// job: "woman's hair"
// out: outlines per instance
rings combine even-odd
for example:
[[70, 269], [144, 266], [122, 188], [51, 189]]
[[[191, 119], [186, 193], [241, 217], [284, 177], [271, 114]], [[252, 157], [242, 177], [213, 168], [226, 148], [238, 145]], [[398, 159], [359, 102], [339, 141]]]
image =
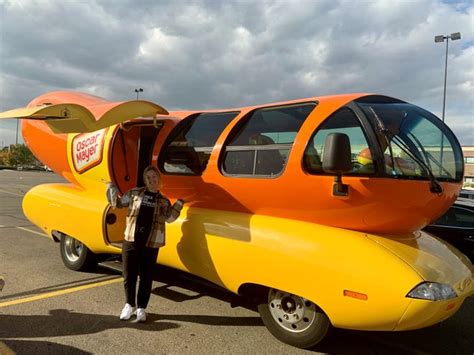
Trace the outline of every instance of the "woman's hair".
[[143, 172], [143, 180], [145, 183], [146, 179], [146, 174], [151, 171], [155, 172], [159, 179], [160, 175], [160, 173], [157, 167], [150, 165], [146, 167]]

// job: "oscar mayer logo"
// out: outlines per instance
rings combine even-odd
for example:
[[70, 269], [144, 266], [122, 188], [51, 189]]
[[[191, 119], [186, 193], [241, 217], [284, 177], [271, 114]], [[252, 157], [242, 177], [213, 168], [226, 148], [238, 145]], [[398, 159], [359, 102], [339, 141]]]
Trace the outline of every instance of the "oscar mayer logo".
[[99, 164], [102, 160], [102, 155], [106, 129], [101, 130], [89, 133], [80, 134], [73, 138], [72, 145], [72, 155], [74, 166], [77, 172], [81, 173]]

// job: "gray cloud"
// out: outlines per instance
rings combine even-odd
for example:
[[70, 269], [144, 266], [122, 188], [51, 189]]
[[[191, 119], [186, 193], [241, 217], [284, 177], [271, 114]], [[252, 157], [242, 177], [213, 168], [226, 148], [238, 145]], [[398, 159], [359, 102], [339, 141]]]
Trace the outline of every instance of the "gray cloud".
[[137, 87], [144, 88], [143, 98], [155, 101], [170, 109], [222, 108], [328, 94], [350, 92], [376, 92], [394, 96], [421, 106], [441, 116], [444, 66], [444, 44], [434, 44], [433, 35], [461, 31], [462, 41], [450, 42], [446, 120], [464, 144], [474, 145], [473, 129], [474, 35], [473, 21], [474, 7], [469, 1], [454, 4], [429, 0], [407, 1], [312, 1], [308, 0], [278, 1], [83, 1], [0, 1], [1, 30], [0, 63], [0, 110], [23, 106], [36, 96], [51, 90], [80, 90], [114, 100], [133, 99]]

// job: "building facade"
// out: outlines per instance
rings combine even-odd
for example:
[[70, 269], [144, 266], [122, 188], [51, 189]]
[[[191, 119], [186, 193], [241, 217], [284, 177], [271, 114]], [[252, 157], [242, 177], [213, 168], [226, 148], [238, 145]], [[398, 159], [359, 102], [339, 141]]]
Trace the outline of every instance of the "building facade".
[[463, 146], [462, 149], [464, 157], [465, 170], [464, 175], [464, 187], [470, 188], [474, 188], [474, 146]]

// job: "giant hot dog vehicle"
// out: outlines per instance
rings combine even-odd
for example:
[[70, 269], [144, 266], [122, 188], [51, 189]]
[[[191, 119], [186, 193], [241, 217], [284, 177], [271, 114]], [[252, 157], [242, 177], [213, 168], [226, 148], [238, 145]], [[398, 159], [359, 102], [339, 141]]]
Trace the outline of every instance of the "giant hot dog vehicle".
[[329, 327], [363, 330], [396, 331], [422, 328], [440, 322], [454, 314], [473, 291], [473, 267], [466, 257], [451, 246], [420, 230], [445, 212], [456, 198], [462, 185], [463, 159], [460, 145], [450, 129], [434, 115], [416, 106], [394, 98], [371, 94], [335, 95], [222, 110], [169, 112], [155, 103], [140, 100], [116, 102], [77, 92], [51, 92], [34, 99], [27, 107], [1, 113], [2, 118], [21, 118], [24, 140], [36, 157], [69, 182], [35, 186], [23, 198], [24, 215], [58, 243], [66, 267], [76, 270], [90, 268], [100, 254], [120, 254], [126, 211], [111, 208], [106, 199], [106, 182], [112, 181], [122, 194], [132, 187], [143, 184], [141, 173], [148, 164], [156, 165], [161, 172], [162, 192], [172, 200], [183, 198], [186, 203], [179, 220], [167, 226], [167, 244], [160, 252], [157, 262], [204, 278], [252, 302], [257, 308], [266, 326], [276, 338], [298, 347], [311, 347], [323, 339]]

